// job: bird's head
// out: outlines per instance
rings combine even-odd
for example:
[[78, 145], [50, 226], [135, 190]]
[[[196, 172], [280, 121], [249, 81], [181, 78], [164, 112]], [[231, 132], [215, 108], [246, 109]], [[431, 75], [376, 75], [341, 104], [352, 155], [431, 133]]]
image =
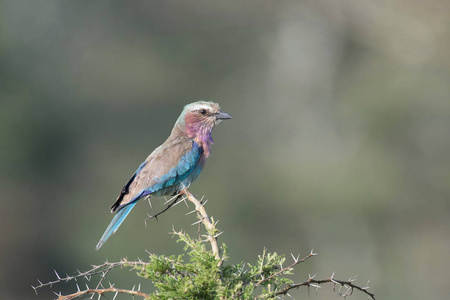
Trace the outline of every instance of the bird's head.
[[209, 147], [213, 142], [211, 135], [212, 129], [223, 120], [232, 118], [232, 116], [222, 111], [217, 103], [202, 101], [198, 101], [185, 106], [182, 113], [177, 121], [178, 126], [184, 127], [185, 133], [191, 138], [195, 140], [200, 146], [203, 146], [206, 155], [209, 155]]

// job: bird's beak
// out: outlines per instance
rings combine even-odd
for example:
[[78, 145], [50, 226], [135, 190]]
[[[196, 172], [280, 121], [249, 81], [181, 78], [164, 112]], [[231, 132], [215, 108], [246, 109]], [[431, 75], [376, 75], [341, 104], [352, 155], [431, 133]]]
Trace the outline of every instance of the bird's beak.
[[232, 119], [232, 116], [230, 114], [220, 111], [219, 113], [215, 115], [216, 120]]

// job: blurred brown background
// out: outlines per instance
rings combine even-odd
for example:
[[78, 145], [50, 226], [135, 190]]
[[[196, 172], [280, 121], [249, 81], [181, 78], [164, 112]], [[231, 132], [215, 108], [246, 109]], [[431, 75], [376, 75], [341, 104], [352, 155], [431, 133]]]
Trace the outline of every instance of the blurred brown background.
[[[370, 284], [378, 299], [447, 299], [450, 262], [450, 136], [450, 6], [449, 1], [331, 1], [25, 1], [13, 0], [0, 2], [0, 186], [3, 204], [0, 213], [0, 299], [50, 299], [53, 291], [74, 292], [74, 283], [43, 289], [36, 297], [30, 285], [54, 279], [53, 268], [63, 275], [107, 260], [145, 258], [145, 248], [153, 253], [178, 254], [183, 247], [167, 234], [173, 226], [196, 233], [195, 218], [183, 204], [175, 207], [145, 228], [143, 220], [153, 210], [143, 201], [99, 252], [93, 249], [112, 217], [108, 209], [125, 183], [148, 154], [165, 140], [184, 105], [200, 99], [214, 100], [235, 117], [215, 130], [213, 152], [204, 171], [190, 191], [208, 197], [207, 212], [220, 220], [218, 227], [225, 232], [219, 239], [230, 247], [232, 263], [255, 260], [266, 246], [270, 252], [307, 254], [312, 248], [320, 255], [297, 269], [294, 280], [306, 280], [308, 272], [324, 279], [334, 272], [341, 280], [360, 274], [359, 285]], [[109, 280], [126, 289], [139, 281], [132, 272], [113, 272]], [[332, 299], [336, 297], [328, 285], [311, 299]], [[308, 297], [305, 289], [291, 293], [299, 300]], [[353, 299], [367, 299], [364, 295], [355, 292]], [[155, 209], [162, 208], [161, 201], [153, 201]]]

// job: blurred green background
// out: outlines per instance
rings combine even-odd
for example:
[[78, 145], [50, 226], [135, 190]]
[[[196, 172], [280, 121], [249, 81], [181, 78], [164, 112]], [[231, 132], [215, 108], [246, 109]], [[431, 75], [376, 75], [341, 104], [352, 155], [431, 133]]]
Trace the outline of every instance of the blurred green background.
[[[63, 275], [107, 260], [146, 258], [145, 249], [157, 254], [179, 254], [183, 247], [167, 234], [173, 226], [195, 234], [194, 215], [184, 216], [190, 209], [180, 204], [144, 228], [145, 215], [162, 208], [162, 200], [153, 200], [154, 211], [144, 200], [98, 253], [93, 249], [112, 217], [109, 209], [123, 185], [149, 153], [166, 139], [184, 105], [200, 99], [216, 101], [235, 118], [215, 128], [213, 153], [199, 179], [190, 191], [209, 200], [206, 210], [219, 221], [218, 227], [225, 232], [218, 241], [227, 243], [231, 252], [229, 263], [254, 260], [263, 250], [306, 255], [312, 248], [320, 255], [297, 268], [295, 280], [306, 280], [308, 272], [324, 279], [334, 272], [341, 280], [359, 274], [359, 285], [370, 284], [378, 299], [448, 299], [448, 280], [450, 273], [450, 3], [443, 0], [419, 1], [331, 1], [28, 1], [0, 1], [0, 187], [2, 197], [0, 251], [0, 299], [50, 299], [53, 291], [75, 292], [73, 283], [41, 289], [37, 297], [30, 286], [54, 279], [53, 268]], [[113, 271], [109, 280], [126, 289], [141, 281], [146, 292], [151, 289], [131, 272]], [[312, 299], [336, 299], [330, 286], [321, 289]], [[294, 291], [292, 295], [299, 300], [307, 297], [307, 290]], [[355, 292], [353, 299], [367, 299], [364, 295]]]

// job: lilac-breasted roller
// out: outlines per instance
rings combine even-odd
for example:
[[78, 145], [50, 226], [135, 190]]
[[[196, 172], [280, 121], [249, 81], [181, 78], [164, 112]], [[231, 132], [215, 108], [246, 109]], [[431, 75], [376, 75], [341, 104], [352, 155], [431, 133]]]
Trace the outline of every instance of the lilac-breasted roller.
[[124, 220], [139, 200], [151, 196], [171, 196], [179, 194], [184, 188], [189, 186], [199, 175], [203, 168], [206, 159], [210, 154], [210, 148], [213, 141], [211, 134], [214, 127], [226, 118], [231, 120], [232, 116], [222, 111], [218, 104], [212, 102], [198, 101], [185, 106], [181, 114], [176, 122], [169, 138], [160, 146], [154, 150], [140, 166], [123, 188], [116, 201], [111, 208], [111, 212], [117, 212], [98, 243], [95, 250], [100, 249], [110, 236], [115, 233]]

